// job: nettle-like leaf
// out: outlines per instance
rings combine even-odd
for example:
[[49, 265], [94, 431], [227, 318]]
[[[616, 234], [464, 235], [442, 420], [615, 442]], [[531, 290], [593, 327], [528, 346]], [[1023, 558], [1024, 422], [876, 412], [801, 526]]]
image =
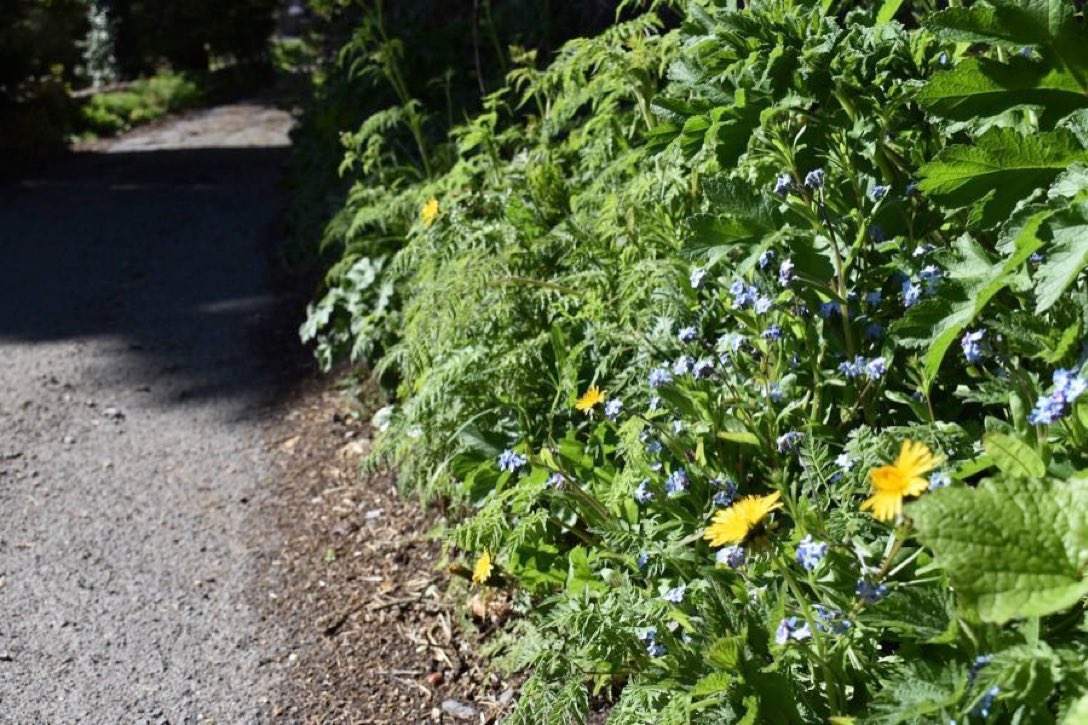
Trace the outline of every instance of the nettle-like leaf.
[[1040, 246], [1041, 242], [1035, 234], [1036, 226], [1028, 226], [1014, 241], [1014, 252], [1003, 261], [997, 262], [970, 237], [963, 236], [954, 244], [961, 258], [949, 267], [949, 289], [940, 299], [932, 300], [912, 311], [892, 329], [905, 337], [899, 343], [907, 347], [927, 347], [923, 363], [927, 385], [933, 382], [950, 347], [979, 315], [994, 296], [1010, 284], [1014, 274]]
[[959, 42], [1035, 47], [1046, 62], [1070, 72], [1082, 89], [1088, 89], [1088, 46], [1083, 41], [1083, 32], [1076, 20], [1074, 4], [1068, 0], [990, 0], [977, 3], [968, 8], [951, 8], [926, 18], [925, 26], [942, 38]]
[[873, 702], [869, 715], [863, 722], [870, 725], [898, 725], [902, 723], [928, 721], [945, 711], [956, 708], [967, 691], [968, 679], [966, 670], [958, 664], [939, 665], [923, 661], [918, 661], [902, 667], [889, 679], [883, 682], [881, 690]]
[[1017, 617], [1040, 616], [1065, 610], [1088, 593], [1088, 477], [1067, 480], [994, 478], [985, 480], [978, 488], [955, 487], [934, 492], [909, 505], [907, 514], [913, 519], [918, 538], [935, 552], [937, 562], [947, 571], [953, 586], [967, 605], [977, 608], [982, 620], [1001, 623]]
[[962, 122], [971, 122], [998, 115], [1018, 106], [1040, 106], [1043, 110], [1042, 126], [1050, 128], [1063, 117], [1076, 110], [1088, 107], [1088, 97], [1075, 75], [1066, 70], [1049, 67], [1044, 63], [1017, 56], [1006, 63], [987, 58], [971, 58], [959, 63], [954, 69], [936, 74], [917, 95], [917, 100], [930, 114], [943, 119]]
[[1008, 217], [1017, 203], [1039, 189], [1046, 187], [1062, 172], [1074, 164], [1088, 162], [1088, 154], [1072, 133], [1064, 129], [1032, 135], [1023, 135], [1013, 129], [1000, 128], [987, 131], [971, 145], [956, 145], [946, 148], [932, 161], [922, 166], [919, 173], [922, 178], [918, 189], [948, 208], [961, 208], [980, 202], [982, 206], [979, 222], [986, 227], [992, 226]]
[[980, 688], [996, 684], [1003, 691], [1017, 693], [1020, 702], [1037, 707], [1043, 703], [1052, 693], [1056, 683], [1060, 678], [1060, 659], [1051, 647], [1044, 642], [1034, 642], [1005, 648], [995, 654], [994, 658], [982, 673]]
[[1036, 274], [1037, 313], [1041, 313], [1051, 308], [1058, 300], [1062, 294], [1080, 275], [1088, 266], [1088, 201], [1081, 201], [1070, 206], [1050, 219], [1048, 224], [1052, 235], [1052, 242], [1047, 251], [1047, 258]]
[[978, 3], [969, 8], [951, 8], [930, 16], [925, 22], [926, 27], [939, 35], [958, 42], [981, 43], [1003, 43], [1023, 45], [1043, 44], [1059, 36], [1066, 24], [1073, 20], [1073, 8], [1070, 0], [993, 0], [988, 3]]

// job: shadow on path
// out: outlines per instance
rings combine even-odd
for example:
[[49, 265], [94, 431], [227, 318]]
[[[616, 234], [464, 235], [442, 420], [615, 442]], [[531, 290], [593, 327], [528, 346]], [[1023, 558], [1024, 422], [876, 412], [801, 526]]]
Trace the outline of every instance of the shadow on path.
[[[276, 112], [277, 134], [267, 134], [271, 115], [253, 104], [213, 109], [120, 138], [100, 153], [77, 153], [0, 187], [0, 536], [0, 722], [269, 722], [276, 711], [287, 654], [277, 626], [255, 603], [268, 594], [254, 584], [277, 533], [260, 511], [275, 491], [267, 434], [285, 397], [310, 368], [295, 331], [305, 301], [274, 279], [272, 264], [285, 198], [281, 185], [290, 115]], [[120, 150], [143, 142], [145, 151]]]
[[[259, 400], [269, 383], [285, 383], [307, 363], [293, 333], [305, 300], [301, 296], [276, 295], [269, 263], [284, 202], [279, 182], [289, 148], [281, 147], [215, 148], [76, 154], [0, 188], [0, 246], [4, 262], [0, 292], [0, 346], [18, 341], [44, 342], [92, 337], [108, 337], [127, 349], [119, 370], [98, 372], [150, 390], [160, 402], [228, 396], [248, 408]], [[295, 350], [293, 359], [271, 369], [259, 362], [282, 350]]]

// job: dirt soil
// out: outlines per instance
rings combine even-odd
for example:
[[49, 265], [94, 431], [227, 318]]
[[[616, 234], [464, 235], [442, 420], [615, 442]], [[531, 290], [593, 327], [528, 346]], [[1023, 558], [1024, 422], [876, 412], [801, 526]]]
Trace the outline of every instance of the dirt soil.
[[[492, 722], [512, 704], [515, 688], [484, 668], [478, 656], [477, 626], [459, 626], [472, 610], [443, 595], [450, 590], [449, 575], [439, 566], [440, 548], [429, 532], [436, 518], [399, 494], [389, 473], [359, 476], [359, 463], [370, 449], [371, 431], [360, 418], [354, 397], [335, 392], [327, 382], [307, 387], [282, 420], [276, 446], [281, 481], [280, 496], [270, 501], [271, 515], [280, 522], [284, 542], [274, 561], [267, 586], [274, 619], [287, 624], [292, 647], [290, 677], [297, 689], [286, 715], [307, 722], [368, 723], [419, 723]], [[485, 629], [502, 605], [497, 600], [484, 607], [477, 599], [478, 625]]]
[[188, 114], [50, 164], [0, 188], [0, 249], [4, 249], [5, 281], [0, 287], [0, 579], [0, 723], [193, 723], [486, 721], [513, 692], [480, 670], [441, 595], [446, 585], [423, 515], [397, 498], [387, 477], [356, 478], [355, 465], [368, 444], [366, 428], [345, 414], [343, 400], [314, 378], [295, 333], [309, 291], [285, 288], [270, 265], [285, 201], [279, 180], [286, 160], [290, 115], [254, 102]]

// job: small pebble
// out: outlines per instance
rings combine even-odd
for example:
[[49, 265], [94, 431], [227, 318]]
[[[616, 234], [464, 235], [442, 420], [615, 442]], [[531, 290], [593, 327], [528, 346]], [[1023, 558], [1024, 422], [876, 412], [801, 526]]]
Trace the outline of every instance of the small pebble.
[[442, 701], [441, 708], [443, 713], [459, 719], [473, 719], [476, 715], [477, 711], [473, 706], [464, 704], [456, 700], [450, 699]]

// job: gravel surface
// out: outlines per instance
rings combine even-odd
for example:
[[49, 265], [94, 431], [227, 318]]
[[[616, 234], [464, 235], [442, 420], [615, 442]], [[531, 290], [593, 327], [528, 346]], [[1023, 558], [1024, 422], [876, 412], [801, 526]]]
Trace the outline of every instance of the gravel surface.
[[275, 403], [297, 369], [270, 353], [269, 339], [291, 335], [267, 262], [283, 200], [278, 182], [285, 159], [290, 116], [252, 103], [188, 115], [64, 160], [0, 189], [0, 239], [4, 279], [0, 295], [0, 723], [265, 722], [275, 714], [290, 649], [257, 602], [260, 561], [276, 535], [258, 512], [269, 495], [272, 455], [264, 440]]

